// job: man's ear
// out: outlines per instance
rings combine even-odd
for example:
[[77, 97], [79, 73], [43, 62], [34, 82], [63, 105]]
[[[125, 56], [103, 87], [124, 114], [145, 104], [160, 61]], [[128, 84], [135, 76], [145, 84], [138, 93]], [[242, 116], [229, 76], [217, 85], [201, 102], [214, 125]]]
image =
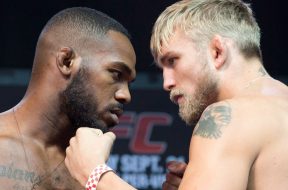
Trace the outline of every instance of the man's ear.
[[227, 58], [227, 55], [228, 51], [227, 46], [223, 37], [219, 36], [220, 35], [215, 35], [212, 39], [210, 44], [210, 48], [214, 65], [216, 69], [222, 68], [221, 67], [225, 62]]
[[75, 55], [75, 53], [73, 49], [69, 47], [62, 47], [57, 53], [57, 58], [56, 56], [57, 62], [57, 66], [60, 71], [63, 75], [67, 76], [67, 77], [71, 75], [72, 70], [72, 66], [75, 60], [74, 61]]

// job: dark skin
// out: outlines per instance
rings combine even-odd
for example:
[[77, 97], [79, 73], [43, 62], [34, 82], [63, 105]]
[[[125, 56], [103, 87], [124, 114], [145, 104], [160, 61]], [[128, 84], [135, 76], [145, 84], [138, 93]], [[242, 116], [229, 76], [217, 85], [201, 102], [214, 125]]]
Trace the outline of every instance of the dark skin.
[[[42, 73], [32, 75], [28, 89], [24, 97], [19, 104], [10, 110], [0, 114], [0, 150], [1, 154], [0, 163], [0, 185], [2, 189], [21, 190], [29, 190], [33, 189], [42, 190], [77, 190], [84, 189], [77, 181], [72, 178], [64, 164], [65, 150], [71, 137], [75, 135], [76, 129], [81, 126], [99, 128], [106, 130], [117, 124], [119, 115], [120, 117], [122, 110], [121, 105], [129, 102], [131, 98], [128, 85], [135, 77], [135, 65], [136, 59], [134, 50], [128, 38], [119, 32], [109, 31], [104, 39], [100, 42], [90, 43], [89, 59], [73, 48], [58, 45], [55, 40], [55, 48], [51, 49], [45, 49], [41, 43], [34, 64], [38, 64], [37, 71]], [[71, 87], [73, 80], [79, 76], [79, 72], [84, 65], [86, 69], [80, 82], [74, 84], [79, 86], [87, 93], [83, 94], [73, 95], [74, 101], [83, 101], [87, 100], [92, 106], [83, 117], [92, 117], [85, 120], [89, 122], [84, 123], [78, 122], [77, 125], [69, 119], [69, 106], [64, 106], [62, 93]], [[79, 116], [75, 121], [82, 121]], [[40, 62], [45, 60], [45, 65]]]

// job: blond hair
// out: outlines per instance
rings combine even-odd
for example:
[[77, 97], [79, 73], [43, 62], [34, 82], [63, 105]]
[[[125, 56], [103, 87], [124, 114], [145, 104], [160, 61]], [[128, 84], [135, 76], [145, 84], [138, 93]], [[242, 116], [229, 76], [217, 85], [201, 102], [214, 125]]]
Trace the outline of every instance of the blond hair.
[[211, 39], [215, 34], [232, 39], [241, 52], [246, 58], [257, 57], [261, 60], [260, 39], [260, 29], [254, 17], [250, 6], [240, 0], [182, 0], [166, 8], [164, 12], [161, 13], [154, 25], [150, 44], [151, 52], [155, 59], [161, 54], [161, 48], [167, 45], [174, 33], [176, 29], [180, 29], [182, 31], [188, 36], [200, 47], [206, 46]]

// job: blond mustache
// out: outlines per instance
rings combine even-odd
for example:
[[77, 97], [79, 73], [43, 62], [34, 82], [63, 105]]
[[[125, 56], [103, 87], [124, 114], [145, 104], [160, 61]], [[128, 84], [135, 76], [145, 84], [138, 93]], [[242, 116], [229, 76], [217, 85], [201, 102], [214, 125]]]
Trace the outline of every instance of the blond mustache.
[[183, 91], [178, 89], [173, 89], [175, 90], [171, 90], [170, 93], [170, 99], [173, 103], [177, 103], [174, 101], [174, 98], [175, 96], [184, 95], [184, 92]]

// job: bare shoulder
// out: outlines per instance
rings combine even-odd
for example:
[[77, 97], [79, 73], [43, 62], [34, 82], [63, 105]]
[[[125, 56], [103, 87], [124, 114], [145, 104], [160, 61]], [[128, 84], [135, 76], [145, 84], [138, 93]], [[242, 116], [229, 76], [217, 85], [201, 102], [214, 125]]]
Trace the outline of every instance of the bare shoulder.
[[227, 101], [231, 107], [232, 113], [231, 121], [245, 129], [245, 126], [249, 128], [249, 130], [259, 130], [263, 129], [267, 130], [271, 129], [272, 130], [276, 130], [285, 126], [287, 126], [288, 118], [288, 97], [282, 96], [263, 96], [248, 96], [232, 99]]
[[255, 139], [259, 142], [267, 140], [272, 134], [276, 134], [284, 128], [288, 131], [288, 99], [284, 96], [248, 96], [244, 97], [241, 97], [215, 103], [207, 107], [203, 113], [193, 132], [193, 136], [198, 136], [207, 139], [225, 139], [228, 141], [235, 142], [230, 138], [238, 139], [246, 139], [242, 142], [251, 142]]
[[1, 115], [0, 113], [0, 149], [1, 153], [0, 162], [5, 158], [8, 153], [9, 153], [13, 154], [14, 150], [16, 153], [17, 151], [17, 147], [21, 147], [21, 141], [20, 141], [18, 133], [14, 123], [9, 114], [2, 113]]
[[224, 128], [231, 123], [231, 105], [227, 102], [219, 102], [211, 105], [206, 108], [201, 117], [194, 130], [193, 135], [196, 136], [200, 136], [205, 138], [214, 139], [221, 137], [223, 129]]
[[[215, 184], [219, 185], [219, 181], [226, 179], [231, 182], [224, 186], [228, 189], [235, 189], [235, 184], [245, 184], [246, 182], [250, 167], [257, 156], [260, 148], [259, 144], [255, 138], [255, 132], [251, 133], [247, 127], [244, 128], [240, 125], [245, 125], [245, 121], [238, 122], [238, 117], [235, 111], [236, 107], [234, 101], [227, 100], [229, 101], [223, 101], [212, 104], [206, 108], [202, 115], [193, 132], [193, 135], [191, 139], [189, 151], [189, 165], [188, 170], [195, 175], [196, 180], [198, 175], [213, 176]], [[215, 171], [219, 171], [215, 177]], [[233, 174], [231, 177], [231, 171]]]

